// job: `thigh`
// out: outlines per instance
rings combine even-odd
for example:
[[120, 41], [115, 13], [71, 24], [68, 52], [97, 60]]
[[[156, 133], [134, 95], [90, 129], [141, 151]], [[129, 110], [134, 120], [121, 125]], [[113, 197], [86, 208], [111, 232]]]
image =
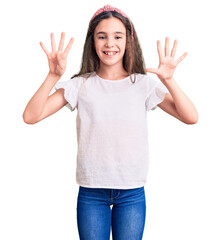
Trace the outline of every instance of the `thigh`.
[[77, 204], [77, 221], [78, 229], [80, 240], [96, 240], [100, 239], [105, 240], [109, 240], [110, 238], [111, 216], [111, 212], [110, 205], [108, 205], [105, 198], [105, 194], [104, 190], [100, 189], [96, 189], [80, 187], [79, 190]]
[[146, 203], [145, 196], [144, 187], [126, 190], [120, 190], [120, 194], [116, 202], [113, 206], [112, 211], [112, 232], [113, 240], [141, 240], [142, 238], [145, 224], [146, 212]]

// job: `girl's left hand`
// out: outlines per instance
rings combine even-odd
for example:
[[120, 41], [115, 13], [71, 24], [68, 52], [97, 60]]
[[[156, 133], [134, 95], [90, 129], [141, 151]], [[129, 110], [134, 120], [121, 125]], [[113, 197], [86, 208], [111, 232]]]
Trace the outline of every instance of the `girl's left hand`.
[[147, 67], [146, 72], [148, 72], [156, 74], [161, 81], [167, 81], [172, 79], [173, 77], [173, 75], [178, 64], [187, 56], [187, 52], [186, 52], [180, 57], [176, 60], [174, 59], [175, 55], [178, 41], [176, 39], [174, 42], [172, 50], [170, 56], [169, 55], [169, 39], [170, 38], [166, 37], [165, 42], [165, 56], [163, 56], [163, 52], [161, 46], [161, 44], [159, 40], [157, 42], [157, 49], [159, 57], [159, 65], [157, 69], [153, 68], [148, 68]]

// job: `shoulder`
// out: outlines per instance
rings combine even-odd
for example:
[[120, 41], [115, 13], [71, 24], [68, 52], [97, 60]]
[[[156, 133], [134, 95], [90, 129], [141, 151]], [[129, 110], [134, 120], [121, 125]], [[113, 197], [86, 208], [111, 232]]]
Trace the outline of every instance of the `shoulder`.
[[86, 79], [85, 76], [81, 75], [79, 76], [75, 76], [68, 80], [68, 81], [70, 85], [75, 87], [80, 88], [82, 84], [85, 80]]
[[141, 82], [143, 87], [148, 95], [155, 94], [155, 93], [161, 95], [169, 92], [167, 88], [164, 85], [159, 79], [155, 79], [151, 77], [147, 74], [137, 74], [137, 78], [138, 82]]
[[153, 80], [148, 74], [134, 73], [136, 74], [131, 74], [133, 75], [137, 78], [135, 79], [139, 79], [140, 80], [141, 79], [146, 81], [151, 80], [149, 81]]
[[149, 88], [152, 88], [156, 83], [157, 85], [158, 81], [152, 78], [148, 75], [147, 74], [135, 73], [135, 75], [136, 81], [141, 82], [146, 86]]
[[87, 73], [81, 74], [77, 74], [72, 77], [71, 79], [85, 79], [92, 78], [96, 76], [96, 72], [89, 72]]
[[94, 72], [89, 72], [84, 74], [83, 74], [72, 77], [70, 80], [74, 83], [80, 84], [85, 82], [85, 81], [96, 77], [96, 73]]

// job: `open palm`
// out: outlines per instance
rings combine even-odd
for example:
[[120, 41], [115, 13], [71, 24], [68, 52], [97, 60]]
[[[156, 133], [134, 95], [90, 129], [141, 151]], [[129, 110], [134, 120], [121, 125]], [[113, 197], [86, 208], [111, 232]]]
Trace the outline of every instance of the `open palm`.
[[56, 50], [56, 47], [54, 35], [55, 34], [51, 33], [51, 42], [52, 52], [49, 52], [42, 42], [40, 42], [40, 45], [46, 54], [48, 59], [49, 69], [50, 73], [55, 74], [59, 76], [63, 75], [65, 71], [67, 63], [67, 57], [70, 50], [72, 46], [74, 39], [75, 38], [71, 38], [65, 50], [63, 51], [65, 37], [65, 33], [63, 31], [61, 34], [60, 42], [58, 48], [58, 50]]
[[179, 57], [176, 61], [175, 56], [176, 50], [178, 41], [176, 39], [174, 42], [172, 50], [170, 56], [169, 53], [169, 39], [170, 38], [166, 37], [165, 42], [165, 55], [164, 57], [163, 52], [160, 41], [158, 39], [157, 44], [157, 49], [159, 57], [159, 65], [157, 69], [153, 68], [147, 68], [146, 71], [147, 72], [153, 73], [157, 75], [160, 80], [165, 81], [169, 80], [173, 78], [173, 75], [178, 64], [186, 57], [187, 53], [186, 51], [181, 57]]

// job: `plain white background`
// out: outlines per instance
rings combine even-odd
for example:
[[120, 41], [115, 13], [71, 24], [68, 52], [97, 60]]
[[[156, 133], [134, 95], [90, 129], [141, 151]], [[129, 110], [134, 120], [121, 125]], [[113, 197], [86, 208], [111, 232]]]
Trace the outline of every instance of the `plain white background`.
[[[179, 40], [176, 58], [188, 50], [188, 55], [178, 67], [175, 73], [175, 78], [182, 89], [194, 103], [199, 113], [199, 122], [195, 125], [187, 125], [168, 115], [159, 108], [148, 113], [148, 119], [150, 150], [150, 163], [146, 186], [147, 214], [143, 239], [156, 240], [197, 240], [221, 240], [221, 188], [220, 119], [220, 56], [221, 52], [220, 17], [219, 1], [188, 0], [184, 1], [170, 0], [106, 1], [42, 0], [34, 1], [22, 0], [18, 1], [12, 0], [0, 4], [1, 39], [0, 53], [1, 91], [0, 97], [1, 111], [0, 191], [0, 239], [5, 240], [21, 239], [26, 240], [64, 240], [78, 239], [76, 216], [76, 209], [78, 186], [75, 181], [76, 158], [77, 148], [75, 123], [77, 111], [72, 112], [65, 107], [51, 117], [33, 125], [28, 125], [23, 122], [22, 115], [26, 104], [45, 79], [48, 71], [47, 57], [38, 43], [42, 41], [50, 50], [50, 33], [54, 31], [57, 45], [62, 31], [66, 32], [66, 44], [72, 36], [75, 41], [68, 58], [67, 70], [60, 81], [69, 79], [80, 67], [82, 52], [89, 20], [98, 8], [110, 4], [123, 10], [133, 20], [141, 45], [147, 67], [158, 67], [158, 59], [156, 44], [157, 38], [164, 44], [165, 37], [169, 35], [171, 47], [174, 39]], [[154, 74], [149, 75], [158, 80]]]

